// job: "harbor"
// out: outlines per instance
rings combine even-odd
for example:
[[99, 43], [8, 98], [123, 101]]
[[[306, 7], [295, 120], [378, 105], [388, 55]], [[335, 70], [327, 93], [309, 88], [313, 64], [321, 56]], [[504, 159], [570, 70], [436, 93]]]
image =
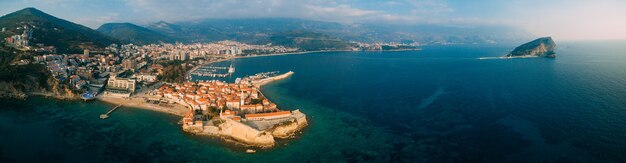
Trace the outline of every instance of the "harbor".
[[192, 75], [207, 77], [219, 77], [224, 78], [230, 76], [235, 72], [235, 68], [231, 65], [228, 67], [221, 67], [217, 66], [201, 67], [196, 69], [192, 72], [189, 74]]

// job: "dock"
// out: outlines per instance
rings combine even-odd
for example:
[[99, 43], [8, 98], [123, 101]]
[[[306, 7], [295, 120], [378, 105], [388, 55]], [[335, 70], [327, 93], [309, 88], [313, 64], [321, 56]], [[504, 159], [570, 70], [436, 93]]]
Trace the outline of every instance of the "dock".
[[100, 117], [101, 119], [105, 119], [109, 117], [109, 114], [116, 110], [117, 109], [123, 105], [120, 105], [122, 104], [118, 105], [113, 108], [106, 113], [105, 114], [101, 114]]
[[[197, 68], [193, 70], [189, 73], [189, 77], [190, 79], [190, 75], [202, 76], [207, 77], [219, 77], [223, 78], [227, 77], [231, 75], [235, 72], [235, 68], [231, 65], [228, 67], [220, 67], [216, 66], [202, 67]], [[227, 70], [227, 72], [221, 72], [223, 73], [218, 72], [218, 70]]]

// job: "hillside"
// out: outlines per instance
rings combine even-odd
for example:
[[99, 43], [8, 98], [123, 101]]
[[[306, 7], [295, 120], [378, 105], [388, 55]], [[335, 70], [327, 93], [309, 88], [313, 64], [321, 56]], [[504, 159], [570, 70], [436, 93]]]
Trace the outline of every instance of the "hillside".
[[6, 28], [6, 32], [2, 33], [1, 36], [5, 37], [16, 34], [21, 34], [24, 30], [26, 28], [32, 29], [32, 44], [42, 43], [45, 45], [51, 45], [57, 47], [58, 52], [80, 52], [84, 48], [104, 47], [116, 42], [117, 41], [94, 30], [84, 26], [77, 24], [52, 16], [34, 8], [26, 8], [0, 17], [0, 27]]
[[555, 52], [556, 48], [556, 44], [552, 39], [551, 37], [542, 37], [529, 42], [524, 44], [517, 47], [506, 56], [509, 57], [540, 57], [555, 58], [556, 56]]
[[51, 80], [50, 74], [43, 65], [39, 64], [21, 65], [10, 65], [15, 61], [25, 58], [29, 58], [31, 54], [0, 44], [0, 98], [7, 97], [11, 97], [22, 98], [26, 97], [28, 93], [35, 92], [46, 92], [52, 90], [51, 87], [55, 83]]
[[307, 31], [297, 30], [292, 31], [288, 31], [284, 32], [276, 33], [269, 37], [270, 42], [274, 45], [280, 45], [288, 47], [296, 47], [302, 50], [308, 51], [323, 50], [343, 50], [347, 49], [352, 46], [347, 42], [335, 37], [331, 37], [324, 34]]
[[346, 49], [349, 45], [347, 41], [337, 37], [332, 37], [318, 30], [334, 29], [341, 28], [340, 24], [297, 19], [271, 18], [263, 19], [208, 19], [196, 22], [183, 22], [175, 24], [164, 22], [163, 21], [151, 24], [146, 27], [150, 29], [172, 37], [179, 36], [179, 41], [186, 42], [207, 42], [225, 40], [233, 40], [253, 44], [267, 44], [280, 45], [299, 48], [303, 50], [329, 50]]
[[140, 44], [140, 45], [145, 44], [150, 44], [162, 42], [167, 42], [169, 43], [174, 42], [174, 39], [146, 28], [129, 23], [108, 23], [101, 26], [96, 30], [106, 35], [119, 40], [125, 44], [129, 43]]
[[165, 35], [180, 37], [180, 41], [187, 42], [203, 42], [216, 41], [228, 39], [251, 43], [265, 43], [269, 42], [271, 37], [279, 37], [282, 33], [292, 31], [306, 31], [335, 37], [344, 41], [355, 41], [372, 43], [375, 42], [417, 42], [421, 44], [474, 44], [522, 42], [535, 36], [526, 31], [515, 27], [501, 26], [457, 27], [450, 26], [428, 25], [403, 25], [362, 23], [364, 24], [344, 24], [329, 22], [299, 19], [285, 18], [257, 18], [255, 19], [207, 19], [196, 21], [171, 23], [163, 22], [159, 22], [148, 25], [147, 28]]

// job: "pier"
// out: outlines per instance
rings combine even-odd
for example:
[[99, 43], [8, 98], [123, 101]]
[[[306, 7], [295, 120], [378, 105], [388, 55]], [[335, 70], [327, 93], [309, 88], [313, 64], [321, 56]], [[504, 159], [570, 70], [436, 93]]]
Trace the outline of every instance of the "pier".
[[120, 105], [122, 104], [118, 105], [113, 108], [106, 113], [105, 114], [101, 114], [100, 117], [101, 119], [105, 119], [109, 117], [109, 114], [116, 110], [117, 109], [123, 105]]
[[278, 75], [272, 76], [270, 76], [279, 72], [276, 71], [274, 72], [270, 72], [260, 73], [248, 78], [247, 80], [251, 80], [253, 85], [259, 88], [264, 85], [278, 80], [284, 79], [294, 74], [293, 70], [286, 73]]

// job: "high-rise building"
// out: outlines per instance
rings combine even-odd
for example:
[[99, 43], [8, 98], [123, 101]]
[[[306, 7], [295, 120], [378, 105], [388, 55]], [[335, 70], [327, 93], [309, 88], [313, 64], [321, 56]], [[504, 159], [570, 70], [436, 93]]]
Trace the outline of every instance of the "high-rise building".
[[189, 59], [189, 56], [187, 52], [179, 51], [177, 51], [171, 54], [170, 55], [170, 60], [179, 60], [184, 61]]
[[133, 72], [136, 68], [136, 61], [133, 59], [125, 59], [122, 63], [122, 67], [127, 70], [132, 70]]
[[229, 54], [234, 56], [242, 54], [242, 50], [238, 47], [233, 45], [231, 46], [230, 47], [230, 52]]

